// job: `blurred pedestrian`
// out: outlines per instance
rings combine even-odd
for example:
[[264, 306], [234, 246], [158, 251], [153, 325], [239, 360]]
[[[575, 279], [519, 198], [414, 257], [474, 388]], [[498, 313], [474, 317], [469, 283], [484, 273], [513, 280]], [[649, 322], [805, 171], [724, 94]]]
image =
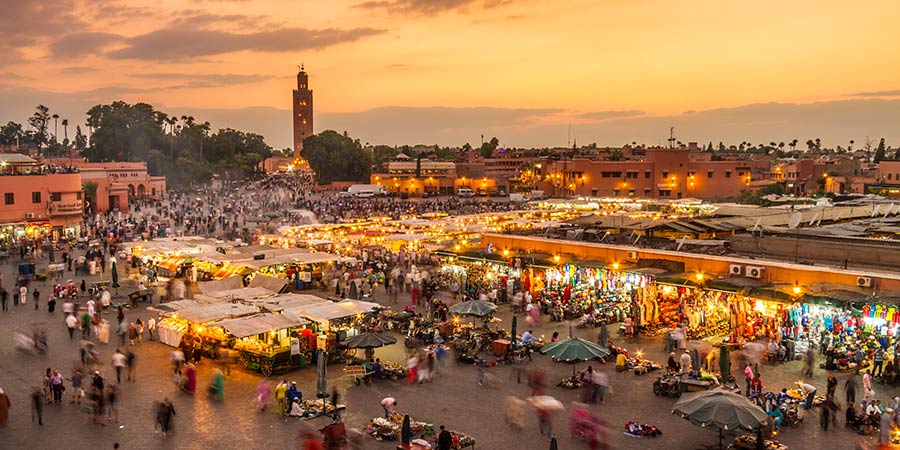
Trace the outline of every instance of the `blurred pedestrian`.
[[0, 390], [0, 428], [5, 427], [8, 421], [9, 411], [11, 407], [11, 403], [9, 397], [1, 387]]

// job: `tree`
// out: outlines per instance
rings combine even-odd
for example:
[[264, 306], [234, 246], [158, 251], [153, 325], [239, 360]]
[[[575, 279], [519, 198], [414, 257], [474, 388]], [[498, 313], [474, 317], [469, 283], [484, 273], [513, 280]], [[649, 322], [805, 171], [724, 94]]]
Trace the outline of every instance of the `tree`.
[[879, 163], [885, 159], [886, 155], [885, 138], [881, 138], [878, 146], [875, 152], [874, 161], [875, 163]]
[[815, 148], [815, 142], [811, 139], [810, 139], [806, 141], [806, 144], [809, 151], [813, 151]]
[[33, 128], [33, 143], [38, 146], [39, 149], [43, 149], [45, 145], [49, 142], [48, 131], [49, 120], [50, 120], [49, 108], [43, 105], [38, 105], [35, 112], [28, 120], [29, 125]]
[[821, 151], [822, 147], [821, 146], [821, 139], [817, 137], [815, 140], [815, 148], [817, 151]]
[[385, 145], [376, 145], [372, 150], [373, 162], [376, 167], [381, 167], [385, 163], [390, 161], [400, 153], [400, 152], [397, 148]]
[[64, 128], [64, 139], [63, 143], [67, 145], [68, 145], [68, 139], [67, 128], [69, 124], [69, 123], [68, 119], [62, 119], [62, 124]]
[[792, 151], [796, 151], [797, 143], [798, 145], [798, 140], [795, 138], [791, 140], [790, 145]]
[[86, 199], [88, 203], [86, 207], [90, 206], [91, 208], [95, 208], [97, 197], [98, 183], [93, 181], [85, 181], [82, 185], [83, 191]]
[[479, 150], [482, 158], [488, 158], [492, 156], [497, 149], [499, 145], [499, 141], [496, 137], [492, 137], [489, 142], [484, 142]]
[[371, 153], [364, 150], [359, 142], [332, 130], [327, 130], [304, 139], [302, 154], [316, 174], [317, 180], [321, 185], [335, 181], [368, 181], [371, 174], [373, 158]]
[[14, 145], [20, 143], [26, 135], [21, 124], [11, 121], [4, 125], [0, 126], [0, 144], [7, 145]]
[[462, 149], [465, 153], [466, 152], [472, 151], [473, 147], [467, 142], [463, 145]]
[[619, 149], [615, 149], [610, 152], [609, 160], [612, 161], [620, 161], [624, 159], [624, 155], [622, 151]]
[[87, 146], [87, 138], [83, 133], [80, 125], [76, 125], [76, 130], [74, 144], [76, 149], [80, 150], [84, 150]]

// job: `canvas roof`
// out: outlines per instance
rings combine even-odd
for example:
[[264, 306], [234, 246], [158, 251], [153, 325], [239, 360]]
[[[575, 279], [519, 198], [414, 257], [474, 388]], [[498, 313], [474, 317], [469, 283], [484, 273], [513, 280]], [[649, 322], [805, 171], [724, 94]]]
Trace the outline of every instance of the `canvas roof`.
[[240, 275], [233, 275], [233, 276], [218, 280], [203, 282], [198, 284], [200, 291], [204, 294], [211, 294], [217, 292], [228, 290], [238, 289], [243, 287], [242, 278]]
[[258, 307], [236, 303], [217, 303], [215, 304], [204, 305], [180, 310], [174, 314], [191, 322], [203, 324], [224, 319], [238, 317], [256, 313], [258, 312]]
[[276, 293], [282, 290], [288, 282], [287, 278], [276, 277], [258, 274], [250, 281], [249, 288], [263, 288]]
[[299, 317], [289, 315], [266, 313], [256, 315], [225, 320], [209, 324], [211, 326], [220, 326], [226, 329], [228, 333], [238, 338], [246, 337], [281, 329], [296, 327], [310, 323], [309, 321]]
[[315, 320], [332, 320], [349, 317], [359, 314], [364, 314], [370, 312], [378, 305], [374, 303], [351, 300], [345, 300], [337, 303], [324, 303], [292, 308], [284, 310], [286, 314], [293, 314]]

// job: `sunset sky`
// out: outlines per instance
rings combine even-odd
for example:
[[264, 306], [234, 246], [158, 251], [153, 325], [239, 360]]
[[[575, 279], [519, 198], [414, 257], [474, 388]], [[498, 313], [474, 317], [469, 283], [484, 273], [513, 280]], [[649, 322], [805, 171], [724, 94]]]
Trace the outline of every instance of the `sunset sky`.
[[305, 63], [314, 89], [317, 131], [334, 127], [370, 143], [459, 145], [495, 134], [508, 146], [563, 146], [571, 135], [580, 143], [619, 145], [633, 140], [653, 144], [666, 138], [671, 125], [681, 141], [774, 141], [822, 137], [825, 145], [844, 145], [851, 139], [886, 137], [896, 147], [900, 142], [900, 4], [893, 0], [855, 2], [818, 0], [732, 2], [719, 0], [218, 0], [44, 0], [40, 1], [0, 0], [0, 121], [24, 121], [35, 104], [44, 103], [76, 124], [90, 105], [117, 100], [148, 102], [167, 112], [192, 115], [220, 127], [229, 126], [260, 132], [277, 148], [290, 146], [290, 95], [297, 64]]

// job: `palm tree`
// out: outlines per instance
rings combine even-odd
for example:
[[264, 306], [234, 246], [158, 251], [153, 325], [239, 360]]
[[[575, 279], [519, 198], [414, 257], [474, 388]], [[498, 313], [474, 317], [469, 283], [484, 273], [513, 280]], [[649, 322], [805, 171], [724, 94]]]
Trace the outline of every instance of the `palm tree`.
[[68, 142], [67, 128], [69, 123], [68, 119], [64, 119], [62, 120], [62, 124], [64, 127], [64, 142]]
[[855, 142], [852, 138], [849, 142], [848, 151], [848, 152], [852, 153], [853, 149], [853, 146]]
[[792, 149], [792, 151], [796, 151], [796, 148], [798, 143], [798, 139], [794, 138], [790, 143], [790, 145]]
[[52, 117], [54, 121], [54, 142], [58, 142], [58, 123], [59, 115], [57, 114], [53, 114]]
[[816, 151], [817, 150], [821, 150], [821, 139], [817, 137], [815, 140]]

